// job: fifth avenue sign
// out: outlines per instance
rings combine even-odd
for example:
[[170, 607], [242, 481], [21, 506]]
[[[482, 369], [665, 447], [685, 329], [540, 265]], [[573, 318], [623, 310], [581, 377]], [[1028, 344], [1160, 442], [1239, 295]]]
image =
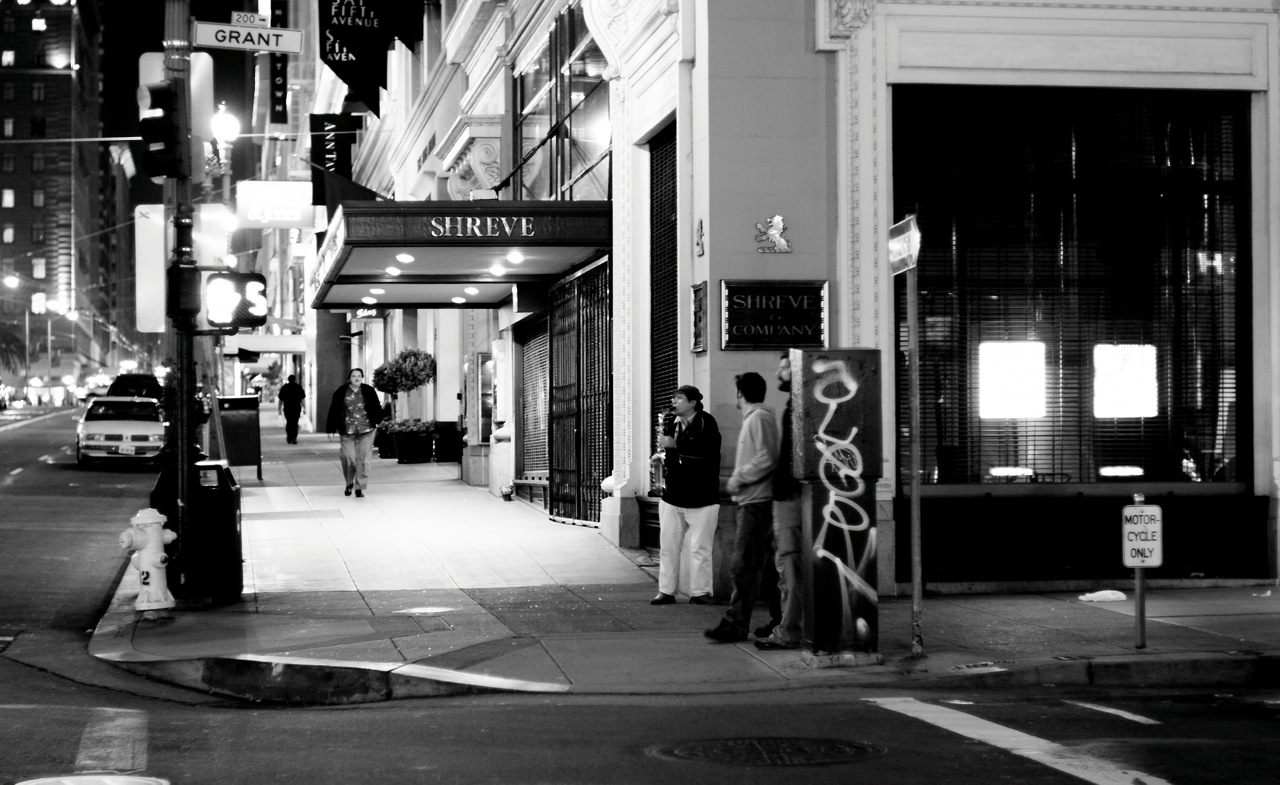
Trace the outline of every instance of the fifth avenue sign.
[[193, 45], [199, 47], [300, 54], [302, 49], [302, 31], [298, 29], [261, 27], [210, 23], [195, 21], [193, 25]]

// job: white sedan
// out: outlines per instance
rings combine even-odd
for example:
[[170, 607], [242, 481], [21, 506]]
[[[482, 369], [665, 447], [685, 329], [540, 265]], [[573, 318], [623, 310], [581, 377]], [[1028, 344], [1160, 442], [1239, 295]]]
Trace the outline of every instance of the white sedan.
[[150, 460], [156, 458], [165, 443], [165, 424], [159, 402], [151, 398], [112, 396], [102, 396], [94, 399], [88, 406], [78, 425], [76, 455], [77, 463], [82, 465], [91, 460], [102, 459]]

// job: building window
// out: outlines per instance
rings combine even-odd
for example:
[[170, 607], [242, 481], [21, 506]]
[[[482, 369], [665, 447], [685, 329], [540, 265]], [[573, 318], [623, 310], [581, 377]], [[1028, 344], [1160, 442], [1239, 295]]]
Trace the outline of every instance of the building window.
[[47, 30], [47, 20], [42, 17], [36, 16], [31, 20], [31, 30], [34, 32], [43, 32]]
[[45, 206], [45, 190], [42, 188], [34, 188], [32, 191], [32, 207], [41, 208]]
[[41, 103], [45, 101], [45, 84], [42, 82], [33, 82], [31, 89], [31, 98], [34, 103]]
[[32, 117], [30, 121], [31, 138], [44, 138], [46, 131], [46, 119], [42, 117]]
[[16, 30], [16, 21], [14, 17], [10, 15], [6, 15], [0, 23], [0, 28], [5, 33], [14, 33]]
[[45, 229], [43, 223], [38, 222], [31, 225], [31, 243], [41, 243], [45, 242]]
[[0, 88], [0, 99], [6, 102], [12, 102], [16, 96], [15, 84], [11, 82], [5, 82]]
[[[917, 266], [922, 414], [923, 482], [956, 485], [1024, 482], [1067, 484], [1135, 482], [1246, 483], [1251, 448], [1241, 423], [1250, 409], [1248, 368], [1250, 184], [1249, 95], [1229, 92], [908, 85], [894, 87], [894, 216], [915, 214], [925, 238]], [[895, 281], [900, 349], [906, 349], [906, 286], [901, 275]], [[974, 124], [965, 118], [997, 115], [1017, 105], [1026, 121]], [[901, 483], [909, 483], [909, 439], [897, 442]], [[896, 370], [900, 391], [909, 385], [902, 351]], [[898, 396], [898, 422], [908, 422], [908, 396]]]
[[4, 138], [13, 138], [14, 134], [14, 118], [8, 117], [3, 119], [3, 134]]
[[31, 262], [32, 266], [32, 270], [31, 275], [33, 279], [42, 280], [46, 278], [46, 260], [42, 257], [33, 257]]
[[511, 180], [518, 198], [542, 200], [602, 200], [611, 197], [611, 129], [609, 113], [609, 84], [604, 78], [606, 60], [588, 31], [581, 8], [575, 5], [559, 16], [544, 49], [527, 70], [515, 78], [518, 113], [516, 122], [517, 164]]
[[2, 225], [4, 226], [0, 230], [0, 243], [7, 244], [13, 244], [15, 241], [15, 225], [10, 223]]
[[31, 154], [31, 171], [34, 173], [44, 172], [46, 167], [45, 158], [45, 153], [36, 152]]
[[11, 188], [0, 189], [0, 207], [7, 208], [13, 208], [15, 205], [15, 190]]
[[15, 65], [15, 50], [2, 50], [0, 53], [0, 67], [11, 67]]
[[12, 153], [6, 152], [0, 155], [0, 172], [9, 173], [16, 171], [16, 162], [15, 155]]

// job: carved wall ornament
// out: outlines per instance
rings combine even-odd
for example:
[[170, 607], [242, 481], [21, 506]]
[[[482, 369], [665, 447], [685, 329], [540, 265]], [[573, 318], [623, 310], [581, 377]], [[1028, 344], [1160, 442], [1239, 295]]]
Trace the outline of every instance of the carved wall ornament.
[[832, 38], [849, 38], [869, 20], [874, 9], [874, 0], [832, 0], [829, 10], [830, 16], [830, 33]]
[[791, 253], [792, 249], [788, 240], [784, 235], [787, 229], [782, 215], [774, 215], [764, 223], [755, 223], [757, 233], [755, 237], [755, 242], [767, 242], [771, 245], [757, 247], [757, 253]]
[[487, 139], [474, 142], [467, 151], [459, 160], [449, 177], [448, 186], [451, 197], [457, 200], [467, 200], [472, 190], [492, 189], [500, 179], [500, 149], [497, 141]]

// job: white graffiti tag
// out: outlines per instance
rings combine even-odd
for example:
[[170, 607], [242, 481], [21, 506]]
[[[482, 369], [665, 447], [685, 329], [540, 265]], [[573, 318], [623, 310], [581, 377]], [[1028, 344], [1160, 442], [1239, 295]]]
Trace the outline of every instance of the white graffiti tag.
[[[840, 577], [843, 612], [843, 630], [855, 630], [860, 641], [871, 633], [866, 619], [852, 617], [859, 594], [874, 607], [878, 604], [877, 591], [864, 577], [872, 564], [876, 550], [875, 529], [867, 512], [857, 500], [866, 492], [862, 455], [853, 442], [859, 430], [855, 425], [844, 438], [829, 431], [841, 405], [853, 399], [858, 389], [858, 383], [843, 360], [817, 360], [811, 368], [819, 377], [814, 386], [814, 399], [828, 407], [813, 441], [821, 455], [818, 474], [828, 497], [822, 508], [823, 522], [814, 542], [815, 557], [831, 562]], [[855, 533], [866, 532], [856, 539], [865, 541], [865, 549], [855, 560]], [[843, 548], [833, 538], [843, 538]], [[852, 564], [846, 563], [845, 558], [856, 561]]]

